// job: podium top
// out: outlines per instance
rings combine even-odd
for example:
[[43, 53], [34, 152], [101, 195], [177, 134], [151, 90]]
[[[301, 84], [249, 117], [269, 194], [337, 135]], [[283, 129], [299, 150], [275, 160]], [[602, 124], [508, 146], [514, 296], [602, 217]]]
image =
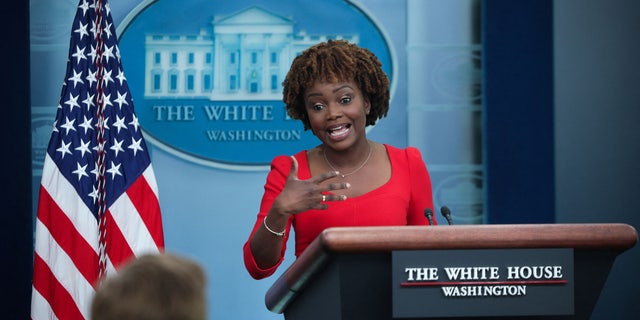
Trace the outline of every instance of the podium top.
[[638, 239], [638, 234], [634, 227], [627, 224], [617, 223], [604, 223], [602, 224], [516, 224], [482, 225], [420, 226], [352, 227], [338, 227], [325, 229], [307, 248], [273, 285], [267, 293], [265, 300], [268, 310], [280, 313], [312, 277], [319, 270], [323, 267], [333, 254], [350, 253], [383, 253], [398, 250], [424, 250], [524, 248], [573, 248], [577, 250], [596, 250], [609, 251], [619, 254], [634, 246]]
[[351, 227], [329, 228], [322, 232], [310, 247], [314, 250], [320, 250], [332, 252], [383, 252], [395, 250], [461, 249], [506, 248], [567, 248], [624, 251], [634, 246], [638, 238], [636, 230], [630, 225], [622, 224], [503, 224], [500, 225], [411, 226], [375, 227]]

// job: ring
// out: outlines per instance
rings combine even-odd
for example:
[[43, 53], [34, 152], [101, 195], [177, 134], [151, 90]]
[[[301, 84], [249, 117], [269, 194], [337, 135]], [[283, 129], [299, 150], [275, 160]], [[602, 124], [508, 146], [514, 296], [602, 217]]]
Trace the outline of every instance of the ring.
[[327, 196], [323, 194], [322, 197], [322, 202], [326, 202], [327, 198]]

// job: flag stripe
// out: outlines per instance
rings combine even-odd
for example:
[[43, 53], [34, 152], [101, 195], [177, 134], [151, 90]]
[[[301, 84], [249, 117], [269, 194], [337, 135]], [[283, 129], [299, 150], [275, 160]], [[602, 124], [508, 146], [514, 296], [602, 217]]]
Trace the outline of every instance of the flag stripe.
[[152, 166], [151, 162], [147, 169], [143, 172], [143, 176], [144, 176], [150, 189], [156, 197], [156, 199], [159, 199], [159, 193], [155, 176]]
[[46, 153], [44, 164], [42, 181], [41, 185], [47, 192], [47, 194], [68, 217], [74, 228], [85, 241], [87, 241], [97, 254], [98, 231], [96, 227], [97, 223], [97, 219], [77, 194], [75, 189], [60, 171], [50, 156]]
[[[81, 258], [72, 261], [73, 264], [84, 277], [87, 282], [94, 283], [97, 279], [97, 273], [95, 267], [98, 257], [95, 250], [76, 230], [64, 211], [60, 210], [44, 188], [41, 188], [39, 206], [39, 210], [48, 212], [48, 214], [38, 217], [38, 222], [43, 224], [45, 228], [49, 231], [51, 238], [47, 241], [55, 241], [67, 254]], [[40, 248], [40, 239], [36, 239], [36, 243]]]
[[[130, 257], [135, 256], [132, 246], [130, 246], [125, 236], [121, 230], [121, 226], [127, 228], [131, 224], [131, 220], [126, 220], [120, 227], [113, 218], [113, 213], [109, 210], [106, 214], [107, 234], [107, 240], [108, 244], [107, 249], [107, 253], [110, 260], [114, 265], [118, 266], [127, 261]], [[131, 218], [135, 220], [138, 214], [131, 214]], [[137, 238], [136, 242], [140, 240]]]
[[[158, 200], [150, 197], [142, 197], [141, 195], [152, 193], [156, 194], [150, 184], [151, 183], [156, 183], [154, 178], [150, 181], [146, 179], [154, 174], [150, 167], [148, 168], [138, 180], [132, 184], [130, 188], [127, 190], [127, 194], [133, 205], [140, 215], [143, 222], [148, 230], [156, 230], [161, 221], [156, 213], [160, 210]], [[164, 247], [163, 238], [163, 234], [155, 233], [149, 233], [157, 247]]]
[[75, 307], [74, 301], [69, 292], [58, 282], [57, 282], [54, 274], [37, 254], [34, 260], [34, 268], [37, 272], [37, 277], [34, 282], [37, 284], [36, 290], [45, 294], [45, 299], [51, 303], [52, 312], [62, 319], [82, 319], [84, 318], [79, 309]]
[[[52, 309], [60, 319], [66, 319], [69, 317], [76, 319], [73, 315], [77, 313], [84, 314], [88, 314], [88, 301], [83, 299], [79, 300], [75, 299], [77, 297], [92, 297], [94, 293], [94, 289], [91, 282], [87, 281], [75, 267], [74, 263], [71, 258], [66, 253], [55, 241], [44, 224], [39, 220], [36, 221], [36, 234], [38, 235], [35, 249], [37, 253], [33, 261], [42, 261], [34, 265], [34, 288], [50, 302]], [[67, 297], [73, 297], [71, 301], [67, 300]], [[55, 260], [55, 264], [48, 263]]]
[[[31, 302], [31, 308], [32, 310], [31, 319], [43, 319], [56, 320], [58, 319], [53, 312], [47, 300], [40, 294], [38, 290], [33, 290]], [[35, 274], [39, 275], [42, 271]]]

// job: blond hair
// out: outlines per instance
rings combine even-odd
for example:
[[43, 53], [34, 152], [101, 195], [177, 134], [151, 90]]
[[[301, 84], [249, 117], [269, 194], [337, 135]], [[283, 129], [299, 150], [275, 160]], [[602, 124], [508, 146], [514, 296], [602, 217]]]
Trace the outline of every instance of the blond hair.
[[193, 261], [173, 254], [163, 253], [142, 255], [126, 264], [116, 275], [108, 278], [98, 286], [91, 307], [91, 320], [125, 320], [129, 319], [144, 320], [205, 320], [206, 316], [205, 285], [206, 279], [205, 274], [200, 265]]

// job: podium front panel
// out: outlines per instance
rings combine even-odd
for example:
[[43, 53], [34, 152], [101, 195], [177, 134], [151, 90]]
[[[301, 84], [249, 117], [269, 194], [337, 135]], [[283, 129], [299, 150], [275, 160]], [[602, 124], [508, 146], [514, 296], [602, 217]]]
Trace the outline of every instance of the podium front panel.
[[392, 265], [393, 317], [397, 319], [431, 317], [488, 317], [570, 315], [574, 315], [574, 282], [573, 249], [561, 248], [545, 249], [502, 249], [394, 251], [392, 255]]

